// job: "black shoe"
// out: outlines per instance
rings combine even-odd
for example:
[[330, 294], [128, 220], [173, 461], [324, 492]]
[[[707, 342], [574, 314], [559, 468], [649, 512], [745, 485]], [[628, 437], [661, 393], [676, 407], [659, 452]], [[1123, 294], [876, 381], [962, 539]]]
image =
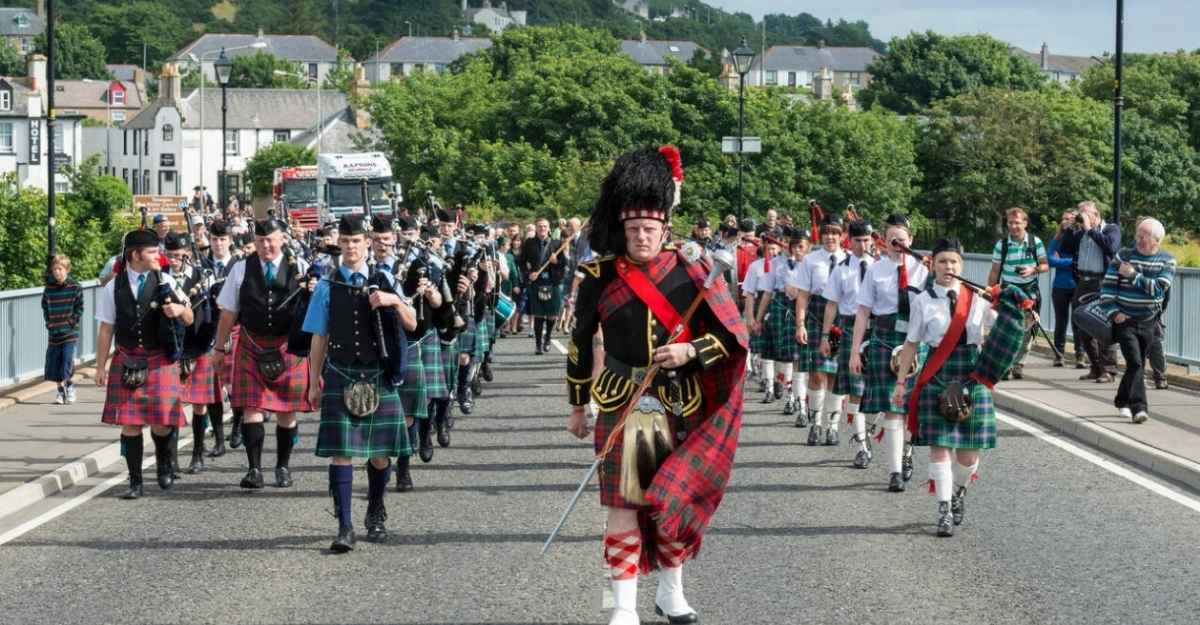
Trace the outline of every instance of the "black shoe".
[[1060, 368], [1064, 367], [1064, 362], [1062, 358], [1060, 358], [1056, 357], [1053, 362], [1052, 366], [1056, 368]]
[[169, 462], [165, 464], [156, 466], [157, 481], [161, 490], [169, 490], [174, 485], [174, 477], [172, 476], [170, 464]]
[[243, 442], [243, 438], [241, 428], [241, 423], [240, 419], [234, 419], [231, 426], [231, 431], [229, 437], [229, 448], [237, 449], [241, 447]]
[[480, 375], [484, 381], [488, 382], [492, 382], [494, 379], [493, 373], [489, 363], [485, 361], [481, 366], [480, 371]]
[[954, 533], [954, 525], [950, 502], [941, 501], [938, 505], [938, 518], [936, 526], [938, 537], [951, 537]]
[[774, 399], [777, 400], [782, 399], [783, 394], [784, 390], [784, 386], [782, 382], [776, 379], [773, 386], [774, 395]]
[[471, 392], [473, 396], [482, 396], [482, 381], [480, 377], [476, 376], [472, 381], [470, 387]]
[[337, 535], [330, 547], [331, 551], [339, 554], [348, 552], [353, 550], [355, 545], [355, 535], [352, 527], [340, 527]]
[[396, 472], [396, 492], [408, 492], [414, 490], [414, 485], [411, 476], [409, 458], [405, 457], [397, 461]]
[[194, 449], [187, 473], [190, 474], [198, 474], [203, 472], [206, 468], [202, 448]]
[[293, 480], [291, 477], [289, 468], [285, 466], [277, 466], [274, 471], [275, 477], [275, 486], [279, 488], [287, 488], [293, 486]]
[[911, 481], [914, 472], [913, 459], [913, 446], [910, 442], [906, 442], [903, 449], [902, 468], [902, 475], [905, 482]]
[[806, 411], [800, 408], [794, 423], [795, 428], [803, 428], [808, 426], [809, 422], [808, 416]]
[[870, 451], [865, 449], [860, 449], [856, 454], [853, 463], [854, 468], [865, 469], [869, 467], [872, 456]]
[[1169, 390], [1169, 383], [1164, 379], [1156, 379], [1154, 382], [1155, 389], [1160, 390]]
[[789, 397], [786, 401], [783, 410], [783, 415], [788, 416], [794, 414], [795, 410], [794, 400]]
[[829, 446], [834, 446], [838, 445], [840, 441], [839, 432], [835, 429], [831, 427], [826, 430], [824, 445]]
[[1094, 371], [1094, 370], [1082, 375], [1078, 379], [1082, 381], [1091, 380], [1095, 380], [1101, 377], [1105, 373], [1102, 371]]
[[810, 446], [815, 446], [819, 444], [821, 436], [821, 427], [814, 424], [809, 429], [807, 440], [807, 444]]
[[965, 498], [966, 486], [960, 486], [955, 488], [950, 505], [954, 525], [961, 525], [965, 517]]
[[769, 389], [764, 392], [763, 400], [762, 398], [761, 403], [766, 404], [774, 403], [775, 399], [773, 392]]
[[133, 500], [141, 498], [144, 494], [143, 485], [140, 481], [135, 483], [131, 482], [128, 489], [121, 497], [121, 499], [128, 500]]
[[243, 478], [240, 483], [241, 488], [246, 489], [262, 489], [264, 486], [264, 479], [261, 469], [251, 468]]
[[655, 611], [658, 616], [665, 616], [669, 625], [683, 625], [696, 624], [700, 622], [698, 615], [695, 611], [688, 614], [677, 616], [671, 616], [666, 614], [662, 608], [657, 605], [656, 602]]
[[1075, 362], [1074, 368], [1078, 370], [1088, 368], [1088, 365], [1081, 359], [1077, 359]]
[[387, 531], [385, 525], [387, 518], [386, 508], [381, 502], [377, 508], [373, 508], [369, 505], [366, 516], [365, 523], [367, 531], [367, 540], [370, 542], [382, 542], [386, 540], [387, 536]]
[[450, 446], [450, 437], [448, 428], [446, 423], [441, 420], [436, 420], [436, 437], [439, 447], [446, 448]]
[[226, 454], [226, 446], [224, 441], [219, 441], [215, 443], [213, 449], [208, 452], [207, 455], [210, 458], [217, 458], [222, 456]]
[[423, 463], [427, 463], [431, 462], [434, 456], [434, 449], [428, 426], [424, 426], [420, 431], [419, 436], [419, 446], [418, 451], [419, 457]]
[[535, 355], [542, 355], [543, 353], [543, 348], [541, 343], [537, 342], [536, 344], [535, 342]]
[[1115, 379], [1114, 375], [1106, 372], [1100, 376], [1095, 379], [1095, 383], [1100, 384], [1105, 384], [1112, 383]]
[[906, 482], [901, 477], [901, 473], [890, 473], [889, 480], [888, 491], [897, 493], [906, 491]]
[[471, 397], [471, 392], [469, 388], [459, 390], [457, 399], [460, 410], [463, 414], [469, 415], [473, 406], [473, 401]]
[[1013, 379], [1020, 380], [1024, 378], [1023, 373], [1023, 366], [1018, 365], [1012, 368], [1011, 372], [1011, 376]]

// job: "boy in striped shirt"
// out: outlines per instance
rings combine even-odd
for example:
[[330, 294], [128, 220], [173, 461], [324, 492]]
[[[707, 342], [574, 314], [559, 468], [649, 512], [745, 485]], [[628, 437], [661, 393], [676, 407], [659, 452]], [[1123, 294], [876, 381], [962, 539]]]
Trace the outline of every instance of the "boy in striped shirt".
[[57, 255], [52, 258], [48, 278], [41, 301], [48, 337], [44, 374], [45, 380], [57, 382], [56, 404], [74, 403], [76, 399], [75, 386], [72, 381], [76, 348], [79, 337], [79, 326], [83, 311], [83, 298], [81, 286], [69, 276], [71, 261], [66, 255]]
[[[1027, 211], [1015, 206], [1006, 211], [1007, 237], [998, 241], [994, 246], [988, 284], [1014, 285], [1023, 290], [1035, 303], [1035, 310], [1041, 310], [1041, 295], [1038, 274], [1049, 272], [1049, 263], [1046, 249], [1042, 240], [1027, 231], [1029, 222]], [[1023, 379], [1023, 362], [1033, 338], [1033, 328], [1027, 334], [1015, 364], [1004, 379]]]
[[1126, 366], [1116, 395], [1115, 404], [1122, 418], [1131, 419], [1133, 423], [1144, 423], [1148, 418], [1148, 406], [1144, 375], [1145, 360], [1151, 344], [1156, 340], [1157, 318], [1174, 278], [1176, 262], [1173, 256], [1161, 250], [1161, 243], [1166, 231], [1162, 223], [1151, 217], [1140, 222], [1136, 231], [1136, 245], [1134, 249], [1121, 250], [1109, 265], [1102, 283], [1100, 298], [1112, 318], [1115, 340], [1120, 347]]

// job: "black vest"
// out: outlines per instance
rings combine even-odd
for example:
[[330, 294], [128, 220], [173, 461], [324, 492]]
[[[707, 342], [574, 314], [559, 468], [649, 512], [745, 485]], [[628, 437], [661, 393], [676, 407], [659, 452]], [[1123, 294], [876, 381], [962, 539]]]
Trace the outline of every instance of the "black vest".
[[165, 348], [164, 333], [167, 329], [167, 320], [155, 309], [150, 308], [150, 304], [155, 300], [159, 285], [158, 271], [147, 272], [140, 300], [136, 299], [130, 288], [130, 283], [128, 271], [120, 271], [114, 283], [114, 299], [116, 311], [115, 333], [117, 345], [127, 350], [139, 349], [152, 350], [160, 350]]
[[[334, 362], [345, 365], [357, 364], [362, 365], [377, 365], [379, 361], [379, 346], [374, 323], [375, 317], [368, 300], [369, 293], [366, 288], [356, 288], [343, 285], [334, 281], [330, 286], [329, 317], [329, 356]], [[341, 278], [340, 273], [333, 274], [340, 282]]]
[[288, 335], [292, 322], [292, 307], [277, 308], [299, 284], [300, 276], [285, 255], [271, 285], [266, 284], [263, 265], [256, 252], [245, 259], [245, 272], [239, 295], [239, 321], [253, 336], [280, 337]]

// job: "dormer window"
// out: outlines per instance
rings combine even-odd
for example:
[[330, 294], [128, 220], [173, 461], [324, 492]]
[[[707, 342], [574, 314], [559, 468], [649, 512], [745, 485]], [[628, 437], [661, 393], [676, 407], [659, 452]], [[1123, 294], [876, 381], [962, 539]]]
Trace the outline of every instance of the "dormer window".
[[22, 29], [30, 27], [30, 21], [28, 15], [23, 14], [19, 14], [13, 19], [17, 27]]
[[162, 128], [162, 141], [165, 143], [169, 143], [173, 141], [174, 130], [172, 125], [166, 123]]
[[111, 95], [112, 105], [124, 105], [126, 102], [126, 94], [124, 89], [118, 87], [111, 90]]

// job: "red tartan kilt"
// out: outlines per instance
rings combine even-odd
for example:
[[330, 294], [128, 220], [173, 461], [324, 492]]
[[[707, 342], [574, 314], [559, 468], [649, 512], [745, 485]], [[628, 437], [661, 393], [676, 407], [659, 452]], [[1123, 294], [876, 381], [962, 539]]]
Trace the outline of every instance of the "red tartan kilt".
[[[178, 364], [170, 363], [163, 352], [149, 352], [138, 350], [127, 353], [119, 348], [110, 362], [106, 396], [101, 419], [103, 423], [114, 425], [179, 427], [187, 424], [182, 406]], [[144, 357], [148, 360], [148, 378], [145, 384], [135, 389], [127, 389], [122, 382], [122, 365], [129, 356]]]
[[224, 365], [219, 374], [219, 383], [230, 388], [233, 377], [235, 360], [231, 355], [237, 352], [241, 326], [239, 325], [233, 327], [230, 334], [230, 346], [229, 355], [224, 360]]
[[206, 352], [195, 359], [192, 371], [187, 380], [182, 383], [183, 388], [182, 401], [192, 405], [206, 405], [216, 403], [220, 396], [216, 369], [212, 361], [211, 354]]
[[[623, 435], [618, 437], [612, 450], [600, 464], [598, 471], [598, 479], [601, 505], [606, 507], [637, 510], [645, 506], [628, 502], [620, 495], [620, 480], [621, 460], [623, 456]], [[601, 411], [597, 416], [594, 433], [594, 450], [597, 455], [606, 443], [608, 438], [620, 417], [619, 411], [615, 412]]]
[[[230, 403], [232, 407], [272, 412], [312, 412], [307, 398], [308, 378], [308, 360], [286, 353], [287, 337], [269, 338], [250, 337], [248, 333], [240, 336], [232, 359], [234, 363], [230, 388]], [[263, 381], [259, 375], [252, 351], [255, 345], [260, 349], [274, 349], [280, 352], [288, 368], [275, 381]]]

